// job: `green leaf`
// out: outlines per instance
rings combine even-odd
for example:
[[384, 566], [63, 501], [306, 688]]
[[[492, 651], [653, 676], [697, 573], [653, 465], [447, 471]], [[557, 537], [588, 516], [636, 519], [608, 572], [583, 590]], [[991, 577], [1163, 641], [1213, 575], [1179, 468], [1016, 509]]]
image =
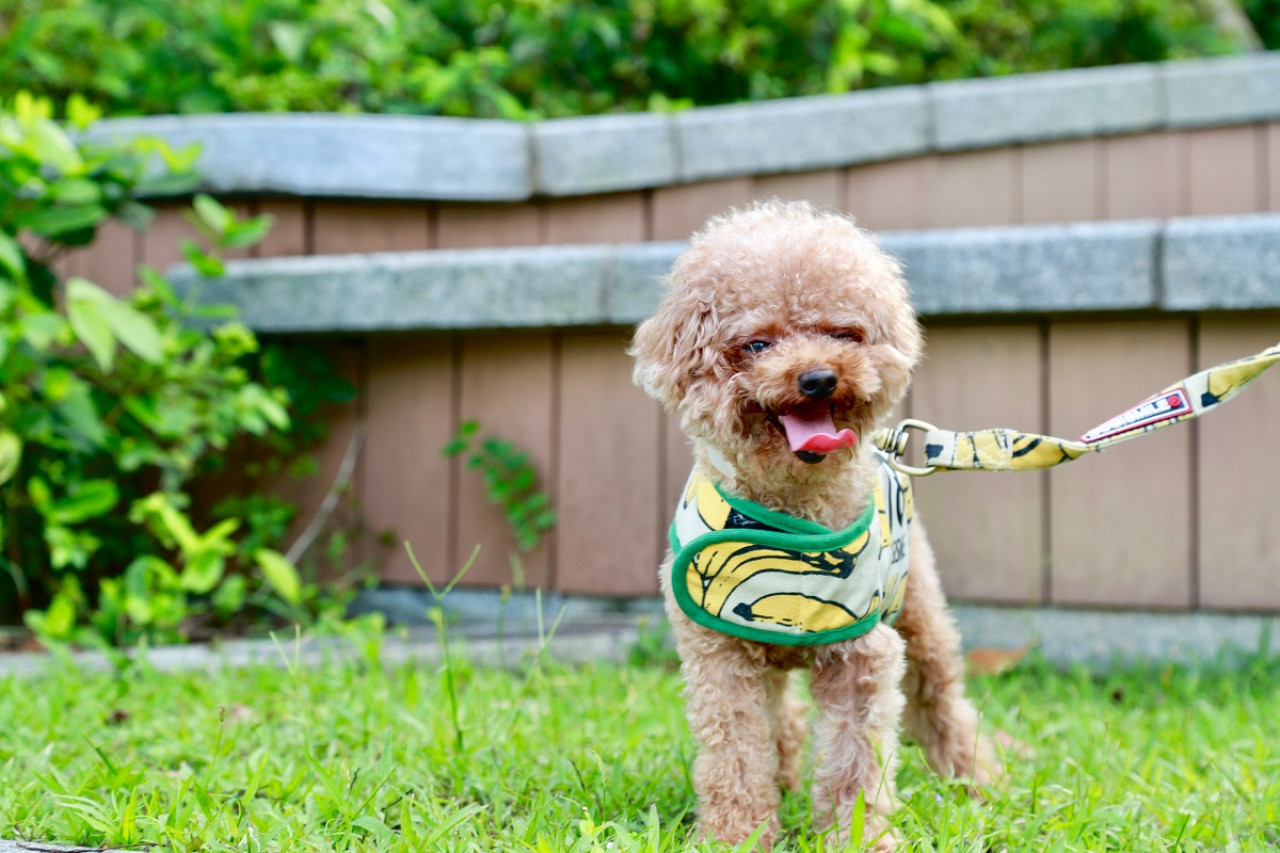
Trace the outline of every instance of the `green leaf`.
[[352, 827], [360, 829], [368, 833], [384, 845], [391, 846], [398, 836], [390, 827], [373, 815], [365, 815], [352, 821]]
[[468, 440], [459, 437], [452, 439], [441, 448], [441, 455], [447, 457], [453, 457], [458, 455], [468, 448]]
[[80, 93], [73, 93], [66, 102], [66, 112], [69, 123], [78, 130], [84, 130], [99, 119], [102, 113], [100, 109], [92, 105]]
[[259, 415], [278, 430], [285, 431], [290, 427], [290, 419], [286, 408], [264, 388], [256, 383], [250, 383], [241, 389], [241, 399], [245, 406]]
[[33, 504], [40, 513], [44, 514], [52, 503], [52, 493], [47, 483], [40, 477], [32, 477], [27, 484], [27, 493]]
[[158, 590], [171, 589], [177, 585], [177, 574], [167, 562], [153, 554], [145, 554], [134, 559], [124, 573], [124, 607], [131, 619], [140, 624], [151, 624], [155, 615], [155, 609], [152, 604]]
[[138, 269], [138, 274], [143, 285], [151, 288], [156, 291], [163, 303], [172, 306], [178, 305], [180, 300], [166, 278], [153, 268], [148, 265], [141, 265]]
[[215, 610], [224, 617], [232, 615], [242, 610], [247, 599], [248, 594], [247, 581], [243, 575], [232, 575], [225, 578], [213, 594], [211, 602]]
[[11, 278], [19, 281], [25, 278], [25, 264], [22, 251], [18, 243], [7, 233], [0, 231], [0, 267], [7, 270]]
[[7, 430], [0, 432], [0, 485], [2, 485], [13, 477], [17, 471], [22, 458], [23, 442], [14, 432]]
[[76, 277], [67, 282], [67, 317], [76, 336], [89, 350], [95, 361], [104, 372], [110, 373], [113, 366], [116, 342], [110, 323], [102, 310], [104, 302], [100, 295], [106, 292], [86, 279]]
[[237, 518], [227, 518], [208, 530], [200, 537], [201, 543], [201, 548], [227, 554], [234, 551], [234, 546], [228, 542], [230, 535], [238, 529], [241, 521]]
[[186, 563], [180, 577], [181, 588], [194, 594], [201, 595], [211, 592], [221, 581], [225, 570], [225, 558], [215, 551], [204, 551], [196, 555]]
[[102, 315], [118, 340], [142, 359], [154, 364], [164, 360], [164, 347], [161, 335], [155, 324], [150, 318], [127, 303], [113, 297], [99, 306]]
[[297, 22], [289, 21], [274, 21], [268, 24], [268, 31], [272, 41], [283, 57], [290, 64], [299, 64], [304, 58], [311, 39], [310, 29]]
[[175, 496], [162, 492], [156, 492], [134, 502], [130, 515], [130, 521], [148, 520], [153, 530], [164, 539], [175, 543], [182, 554], [186, 555], [202, 551], [202, 542], [185, 514], [174, 504]]
[[220, 236], [225, 235], [234, 223], [235, 219], [231, 211], [207, 194], [197, 194], [193, 200], [193, 208], [200, 219], [216, 234]]
[[284, 556], [273, 550], [267, 549], [259, 549], [254, 552], [254, 557], [267, 580], [286, 601], [296, 605], [301, 601], [301, 579], [295, 567]]
[[[67, 285], [68, 313], [78, 337], [88, 346], [103, 369], [109, 371], [116, 339], [145, 360], [152, 363], [160, 362], [164, 355], [162, 338], [153, 321], [144, 314], [90, 281], [79, 277], [70, 279]], [[99, 347], [108, 350], [105, 365]]]
[[76, 614], [76, 606], [69, 596], [60, 593], [55, 596], [48, 609], [43, 612], [32, 610], [24, 614], [24, 619], [33, 632], [40, 636], [64, 639], [70, 635], [75, 624]]
[[93, 400], [91, 385], [72, 375], [55, 409], [62, 421], [73, 431], [74, 435], [92, 447], [105, 447], [110, 437]]
[[224, 266], [219, 258], [205, 251], [193, 241], [184, 239], [181, 243], [181, 251], [188, 261], [201, 275], [211, 278], [218, 278], [224, 276]]
[[41, 236], [55, 237], [95, 226], [108, 217], [107, 211], [98, 204], [86, 204], [72, 207], [59, 207], [37, 210], [15, 216], [14, 221], [18, 227], [27, 229]]
[[78, 175], [83, 169], [83, 160], [73, 141], [58, 125], [51, 121], [36, 121], [29, 125], [29, 140], [40, 160], [65, 175]]
[[208, 304], [195, 306], [189, 310], [188, 314], [191, 318], [214, 321], [222, 321], [236, 319], [239, 315], [241, 310], [237, 306], [225, 304]]
[[101, 187], [93, 180], [86, 178], [68, 178], [53, 185], [52, 197], [59, 204], [74, 207], [99, 204], [102, 197]]
[[266, 236], [273, 224], [275, 218], [268, 214], [241, 222], [232, 223], [220, 241], [220, 245], [225, 248], [246, 248], [257, 244]]
[[147, 178], [138, 182], [134, 188], [134, 192], [141, 196], [168, 196], [181, 195], [189, 191], [199, 184], [199, 175], [193, 172], [182, 171]]
[[46, 516], [55, 522], [64, 525], [78, 524], [92, 518], [103, 515], [113, 509], [118, 500], [118, 489], [112, 480], [90, 480], [79, 483], [65, 496], [54, 500]]
[[62, 317], [55, 312], [48, 311], [24, 315], [20, 322], [20, 332], [24, 341], [34, 349], [42, 352], [48, 349], [53, 343], [66, 324]]

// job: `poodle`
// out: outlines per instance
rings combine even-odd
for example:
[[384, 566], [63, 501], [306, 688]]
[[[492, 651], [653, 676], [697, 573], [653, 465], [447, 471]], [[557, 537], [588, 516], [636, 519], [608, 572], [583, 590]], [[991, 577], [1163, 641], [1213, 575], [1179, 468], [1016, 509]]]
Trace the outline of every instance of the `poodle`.
[[[780, 786], [798, 791], [809, 708], [789, 692], [791, 669], [807, 668], [816, 715], [812, 797], [818, 827], [830, 827], [835, 839], [893, 850], [900, 838], [890, 825], [899, 724], [921, 745], [933, 770], [984, 785], [1000, 772], [991, 742], [977, 733], [979, 715], [964, 693], [960, 636], [947, 607], [924, 530], [914, 516], [910, 486], [868, 439], [903, 396], [922, 349], [922, 336], [899, 265], [848, 217], [802, 203], [768, 201], [711, 219], [675, 263], [657, 312], [637, 328], [631, 349], [636, 383], [678, 418], [696, 459], [670, 532], [672, 548], [661, 568], [661, 585], [685, 680], [686, 715], [698, 748], [693, 773], [700, 836], [733, 844], [757, 833], [767, 849], [777, 835]], [[863, 839], [847, 838], [859, 803], [866, 805]]]

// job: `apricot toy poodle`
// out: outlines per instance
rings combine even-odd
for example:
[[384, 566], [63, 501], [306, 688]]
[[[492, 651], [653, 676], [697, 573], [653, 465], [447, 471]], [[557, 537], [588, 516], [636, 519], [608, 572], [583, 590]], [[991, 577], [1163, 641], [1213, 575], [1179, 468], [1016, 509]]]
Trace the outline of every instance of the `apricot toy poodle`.
[[[800, 788], [807, 706], [789, 693], [789, 669], [807, 668], [816, 714], [812, 796], [819, 827], [832, 827], [833, 839], [893, 850], [899, 839], [891, 824], [899, 722], [922, 747], [933, 770], [984, 784], [1000, 769], [990, 742], [977, 734], [979, 715], [964, 693], [960, 638], [944, 598], [924, 529], [914, 516], [910, 484], [868, 440], [903, 396], [922, 349], [922, 336], [899, 265], [847, 217], [799, 203], [770, 201], [710, 220], [675, 263], [657, 313], [638, 327], [632, 348], [635, 382], [676, 416], [692, 444], [695, 462], [670, 530], [671, 550], [661, 569], [661, 583], [685, 678], [686, 715], [698, 748], [693, 774], [700, 836], [737, 844], [761, 828], [765, 848], [777, 836], [780, 787]], [[864, 839], [847, 838], [858, 802], [866, 804]]]

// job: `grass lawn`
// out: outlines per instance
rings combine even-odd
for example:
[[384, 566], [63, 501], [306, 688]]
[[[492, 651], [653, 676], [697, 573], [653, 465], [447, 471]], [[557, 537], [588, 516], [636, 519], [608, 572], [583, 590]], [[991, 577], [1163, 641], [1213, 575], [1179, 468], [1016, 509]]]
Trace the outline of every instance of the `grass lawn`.
[[[679, 677], [662, 658], [632, 666], [535, 664], [513, 673], [454, 665], [381, 666], [375, 638], [361, 661], [306, 669], [286, 667], [172, 675], [137, 666], [120, 675], [79, 673], [61, 664], [42, 677], [0, 679], [0, 837], [179, 850], [666, 851], [713, 849], [692, 843], [691, 743], [682, 721]], [[1034, 662], [972, 684], [988, 720], [1034, 747], [1035, 754], [1014, 764], [1008, 782], [980, 803], [929, 774], [917, 749], [905, 747], [899, 782], [902, 805], [895, 819], [912, 850], [1003, 851], [1259, 850], [1280, 847], [1280, 662], [1255, 662], [1236, 669], [1147, 668], [1100, 676], [1081, 670], [1064, 673]], [[810, 834], [808, 796], [787, 796], [779, 851], [825, 850]]]

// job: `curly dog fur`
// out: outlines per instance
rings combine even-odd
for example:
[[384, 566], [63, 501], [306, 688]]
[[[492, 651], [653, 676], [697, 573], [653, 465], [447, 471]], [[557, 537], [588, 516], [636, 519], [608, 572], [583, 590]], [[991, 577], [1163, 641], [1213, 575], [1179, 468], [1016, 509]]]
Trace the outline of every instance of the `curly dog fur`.
[[[848, 218], [801, 203], [766, 202], [710, 220], [676, 262], [658, 312], [638, 328], [632, 349], [635, 382], [679, 418], [699, 467], [731, 494], [836, 529], [848, 527], [866, 507], [876, 469], [866, 439], [904, 395], [922, 349], [922, 336], [898, 264]], [[693, 772], [701, 836], [738, 844], [763, 826], [763, 843], [770, 846], [778, 830], [779, 787], [799, 788], [807, 708], [788, 693], [788, 669], [808, 668], [816, 713], [817, 764], [811, 793], [820, 824], [844, 841], [859, 797], [867, 809], [864, 841], [883, 851], [899, 841], [888, 820], [894, 804], [894, 773], [900, 720], [937, 772], [986, 782], [999, 769], [988, 742], [977, 734], [978, 714], [964, 694], [959, 635], [946, 605], [922, 525], [913, 524], [905, 605], [893, 628], [882, 624], [856, 639], [812, 647], [771, 645], [728, 636], [692, 622], [673, 600], [670, 554], [661, 571], [662, 587], [682, 663], [688, 722], [699, 748]], [[850, 429], [857, 441], [822, 455], [796, 451], [786, 434], [789, 415], [829, 405], [834, 430]], [[836, 375], [817, 402], [803, 378]]]

